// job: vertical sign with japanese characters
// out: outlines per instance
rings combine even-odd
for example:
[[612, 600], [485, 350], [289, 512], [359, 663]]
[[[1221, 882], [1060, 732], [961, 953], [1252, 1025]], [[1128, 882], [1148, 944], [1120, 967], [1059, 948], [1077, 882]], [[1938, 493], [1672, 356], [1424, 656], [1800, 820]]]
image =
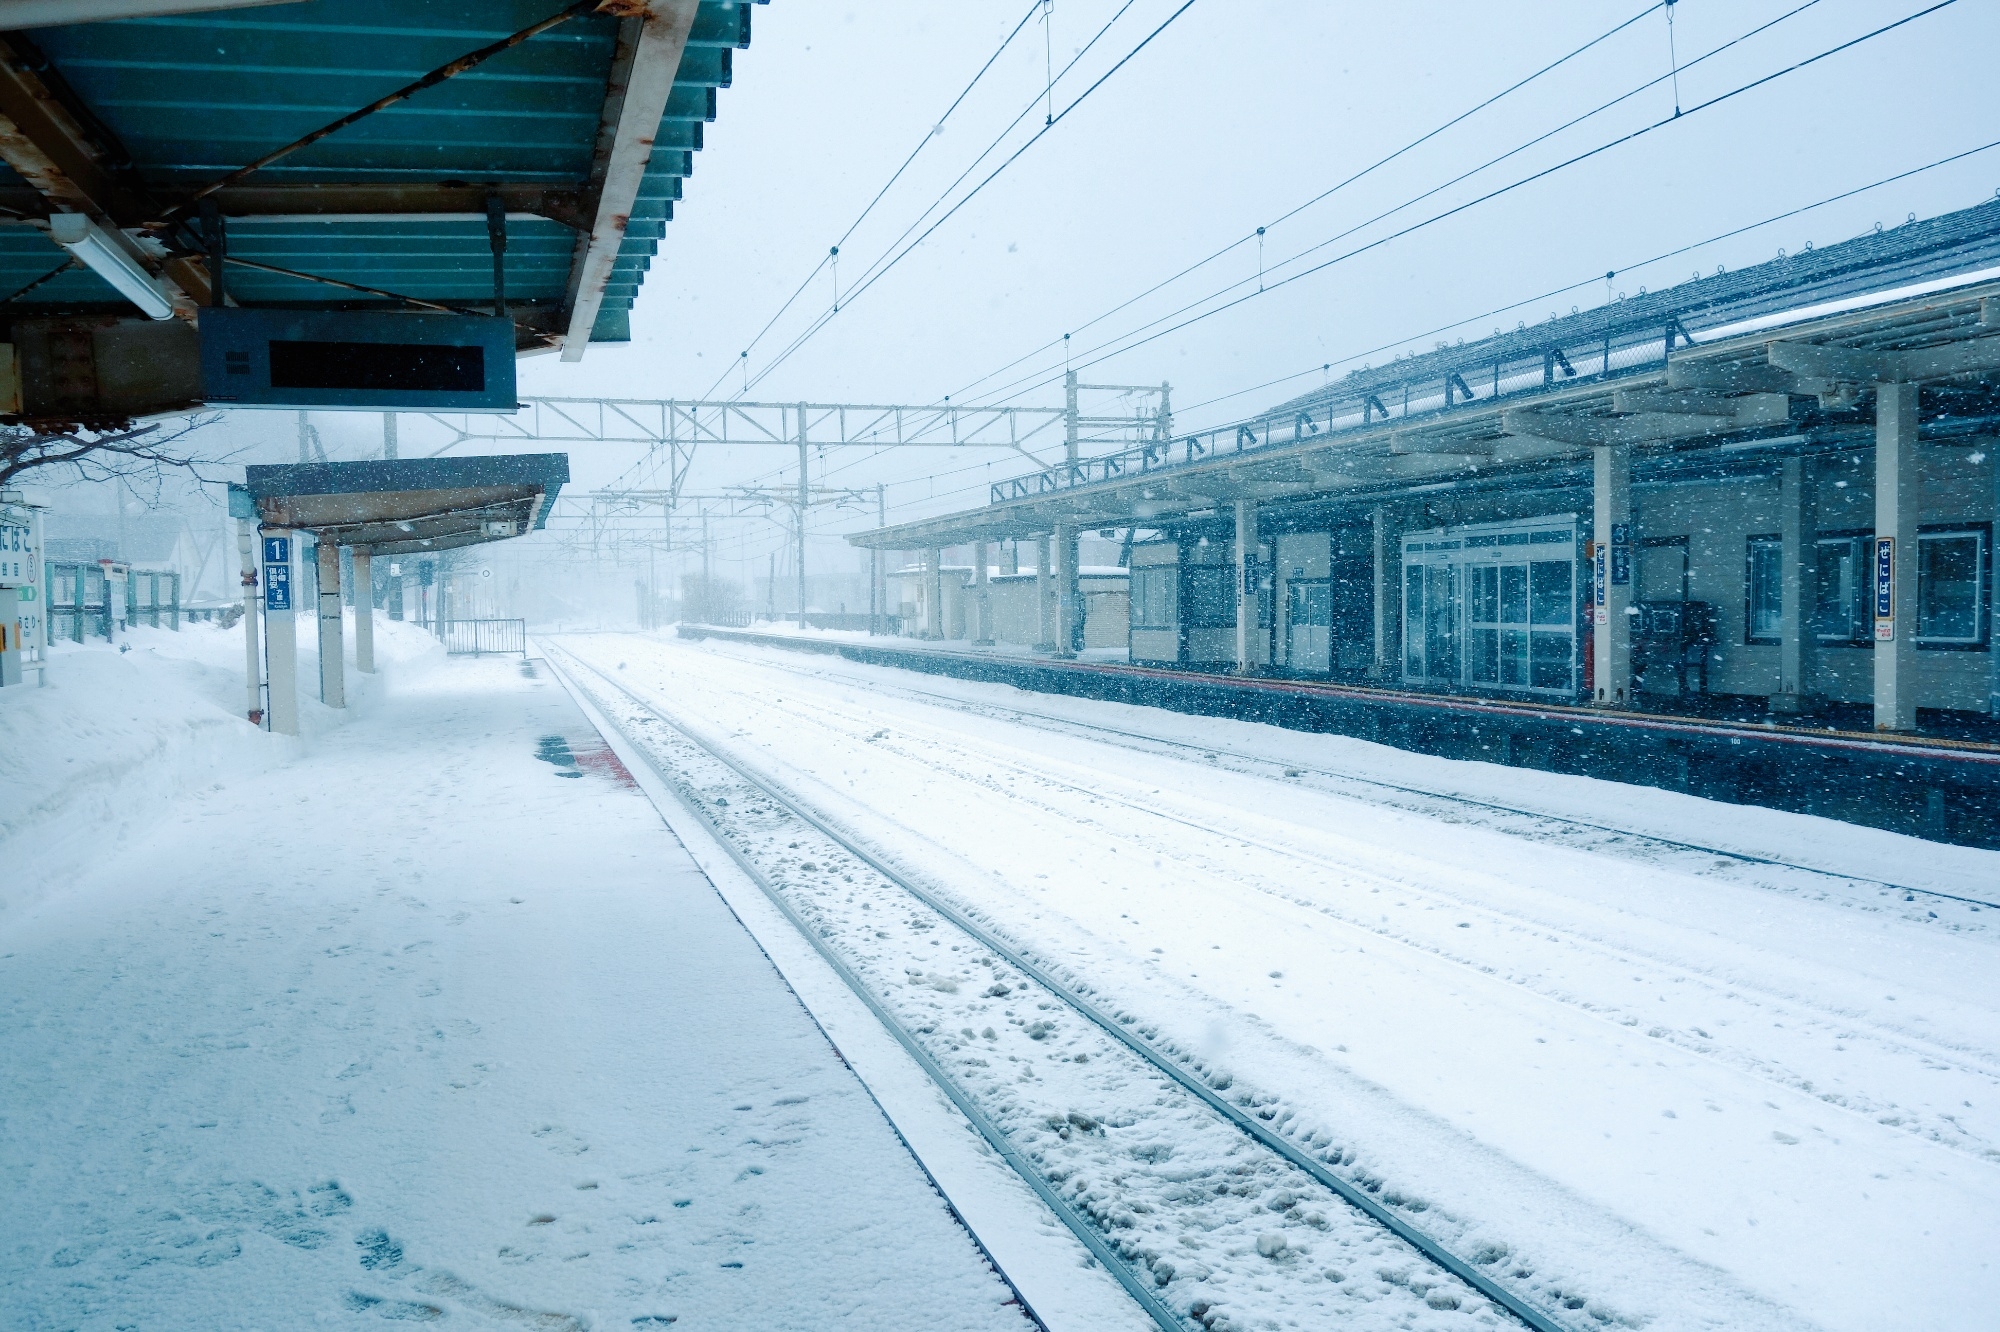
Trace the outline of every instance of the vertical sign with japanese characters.
[[266, 612], [288, 612], [293, 610], [289, 537], [265, 537], [263, 541], [265, 605]]
[[1892, 641], [1895, 637], [1895, 539], [1891, 537], [1877, 537], [1874, 543], [1873, 575], [1874, 579], [1874, 638], [1879, 641]]

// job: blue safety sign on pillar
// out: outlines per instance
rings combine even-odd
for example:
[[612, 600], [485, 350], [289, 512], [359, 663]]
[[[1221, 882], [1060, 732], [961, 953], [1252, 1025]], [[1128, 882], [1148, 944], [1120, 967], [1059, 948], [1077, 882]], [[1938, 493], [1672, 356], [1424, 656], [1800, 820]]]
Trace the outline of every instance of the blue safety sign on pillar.
[[1608, 625], [1608, 576], [1607, 560], [1608, 542], [1591, 542], [1590, 547], [1592, 587], [1592, 622], [1597, 625]]
[[265, 611], [270, 612], [287, 612], [292, 610], [290, 537], [264, 537], [264, 563]]
[[1895, 540], [1891, 537], [1880, 537], [1875, 540], [1874, 571], [1874, 620], [1875, 638], [1879, 641], [1892, 641], [1895, 636]]

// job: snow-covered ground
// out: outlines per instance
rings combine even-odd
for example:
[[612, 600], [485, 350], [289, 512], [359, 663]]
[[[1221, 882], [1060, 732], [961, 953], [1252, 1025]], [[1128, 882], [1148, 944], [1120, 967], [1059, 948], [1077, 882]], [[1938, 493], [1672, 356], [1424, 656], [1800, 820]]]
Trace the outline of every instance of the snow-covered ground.
[[241, 724], [240, 638], [208, 627], [134, 635], [129, 654], [96, 647], [58, 652], [50, 689], [0, 690], [0, 1198], [0, 1326], [28, 1329], [369, 1327], [404, 1320], [468, 1328], [1023, 1328], [1026, 1320], [860, 1083], [557, 683], [514, 659], [446, 660], [421, 632], [388, 624], [379, 642], [384, 674], [357, 680], [345, 715], [306, 702], [304, 739], [270, 737]]
[[[1013, 936], [1086, 978], [1107, 1005], [1140, 1015], [1169, 1041], [1271, 1097], [1305, 1131], [1349, 1144], [1354, 1164], [1395, 1196], [1423, 1198], [1436, 1231], [1506, 1244], [1512, 1266], [1567, 1291], [1586, 1315], [1641, 1327], [1957, 1328], [1989, 1325], [2000, 1302], [2000, 938], [1991, 909], [1883, 888], [1867, 878], [1994, 900], [2000, 857], [1800, 816], [1567, 777], [1426, 758], [1346, 739], [1016, 691], [744, 646], [607, 635], [562, 643], [733, 744], [746, 758]], [[1453, 802], [1454, 794], [1806, 866], [1762, 865]]]

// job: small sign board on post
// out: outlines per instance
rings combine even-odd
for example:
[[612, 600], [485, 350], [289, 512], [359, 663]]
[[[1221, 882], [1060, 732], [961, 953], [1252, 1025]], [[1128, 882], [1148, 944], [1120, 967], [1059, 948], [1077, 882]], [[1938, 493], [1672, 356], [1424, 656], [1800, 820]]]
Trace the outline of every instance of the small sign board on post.
[[1608, 625], [1608, 543], [1599, 541], [1590, 543], [1591, 548], [1593, 624]]
[[265, 606], [266, 612], [288, 612], [293, 609], [291, 583], [290, 537], [263, 537]]
[[1631, 580], [1631, 526], [1625, 523], [1613, 523], [1610, 547], [1609, 584], [1616, 586], [1629, 585]]
[[1895, 636], [1895, 539], [1891, 537], [1877, 537], [1874, 544], [1874, 620], [1875, 638], [1879, 641], [1892, 641]]

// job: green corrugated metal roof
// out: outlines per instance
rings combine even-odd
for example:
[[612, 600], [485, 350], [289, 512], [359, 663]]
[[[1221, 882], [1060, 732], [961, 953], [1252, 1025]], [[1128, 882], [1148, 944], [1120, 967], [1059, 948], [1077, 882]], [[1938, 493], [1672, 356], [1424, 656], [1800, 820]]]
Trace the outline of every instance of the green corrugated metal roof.
[[[307, 0], [267, 7], [36, 30], [26, 35], [48, 60], [42, 77], [57, 76], [129, 161], [127, 180], [165, 202], [562, 8], [561, 0]], [[586, 14], [261, 170], [243, 185], [529, 185], [577, 190], [587, 182], [614, 52], [616, 20]], [[491, 297], [491, 262], [483, 219], [385, 216], [316, 219], [233, 217], [229, 225], [231, 255], [444, 303], [483, 307]], [[592, 339], [617, 342], [629, 337], [629, 311], [716, 106], [716, 89], [730, 85], [732, 50], [749, 44], [749, 3], [702, 0]], [[507, 273], [509, 301], [561, 302], [577, 234], [558, 221], [517, 215], [509, 224]], [[34, 227], [0, 225], [0, 298], [58, 268], [67, 256]], [[228, 290], [243, 303], [350, 304], [368, 299], [330, 287], [231, 265]], [[79, 267], [62, 273], [13, 301], [16, 310], [123, 304], [107, 284]], [[22, 178], [0, 166], [0, 192], [25, 190]]]

